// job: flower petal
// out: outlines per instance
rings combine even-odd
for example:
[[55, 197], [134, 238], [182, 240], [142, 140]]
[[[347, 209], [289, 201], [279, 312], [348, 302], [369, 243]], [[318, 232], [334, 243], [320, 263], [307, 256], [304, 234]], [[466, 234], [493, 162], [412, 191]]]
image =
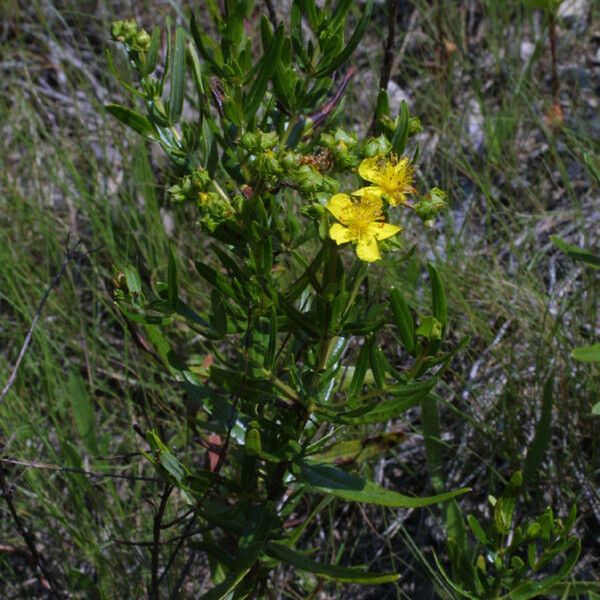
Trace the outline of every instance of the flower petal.
[[352, 192], [352, 196], [365, 197], [371, 197], [375, 198], [376, 197], [381, 198], [382, 194], [385, 194], [385, 190], [381, 187], [377, 186], [367, 186]]
[[350, 198], [347, 194], [339, 193], [341, 194], [336, 194], [330, 198], [326, 206], [326, 207], [337, 220], [343, 221], [344, 212], [348, 207], [352, 206], [352, 202]]
[[369, 234], [373, 236], [378, 240], [383, 240], [392, 237], [398, 233], [403, 229], [400, 227], [392, 224], [386, 223], [372, 223], [369, 227]]
[[334, 223], [331, 227], [329, 231], [330, 238], [340, 245], [351, 241], [349, 234], [350, 234], [350, 230], [339, 223]]
[[373, 262], [381, 259], [381, 254], [380, 254], [376, 239], [373, 237], [365, 237], [357, 244], [356, 249], [358, 258], [366, 262]]
[[393, 171], [395, 176], [400, 178], [408, 183], [410, 183], [412, 180], [414, 169], [410, 163], [410, 159], [407, 157], [402, 157], [393, 167]]
[[380, 165], [381, 165], [381, 156], [375, 156], [375, 157], [363, 159], [358, 168], [358, 172], [361, 177], [366, 180], [376, 184], [381, 184], [382, 176]]

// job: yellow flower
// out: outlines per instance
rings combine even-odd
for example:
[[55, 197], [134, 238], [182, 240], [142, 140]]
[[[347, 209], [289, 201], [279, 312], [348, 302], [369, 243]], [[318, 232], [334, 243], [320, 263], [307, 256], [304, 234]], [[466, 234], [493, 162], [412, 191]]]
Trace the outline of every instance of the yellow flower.
[[386, 239], [401, 231], [400, 227], [384, 222], [384, 217], [382, 213], [383, 203], [379, 195], [372, 193], [365, 193], [356, 198], [352, 198], [346, 194], [341, 193], [332, 196], [326, 207], [339, 222], [332, 225], [329, 231], [330, 236], [338, 245], [349, 242], [355, 243], [358, 257], [363, 261], [372, 262], [381, 259], [377, 241]]
[[381, 155], [370, 158], [364, 159], [359, 166], [358, 171], [360, 176], [374, 185], [358, 190], [355, 194], [362, 195], [369, 193], [385, 194], [391, 205], [395, 206], [407, 203], [407, 196], [415, 191], [413, 185], [414, 169], [408, 157], [399, 158], [393, 154], [388, 158]]

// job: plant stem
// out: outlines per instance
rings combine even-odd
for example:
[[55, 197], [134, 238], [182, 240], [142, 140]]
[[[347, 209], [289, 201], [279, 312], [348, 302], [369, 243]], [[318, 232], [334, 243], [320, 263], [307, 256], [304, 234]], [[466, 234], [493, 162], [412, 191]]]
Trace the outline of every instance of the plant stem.
[[162, 521], [166, 508], [167, 502], [173, 488], [170, 484], [166, 484], [162, 494], [159, 506], [154, 518], [153, 525], [153, 544], [151, 554], [151, 589], [150, 598], [153, 600], [159, 600], [160, 596], [159, 585], [160, 582], [158, 574], [160, 550], [160, 538]]
[[45, 565], [45, 563], [37, 549], [34, 537], [25, 525], [18, 513], [13, 500], [11, 487], [8, 483], [4, 467], [0, 461], [0, 489], [19, 534], [27, 546], [33, 565], [44, 578], [54, 597], [59, 599], [63, 597], [59, 590], [56, 580]]
[[553, 104], [557, 105], [559, 101], [560, 82], [558, 75], [557, 45], [556, 26], [556, 19], [554, 11], [548, 11], [548, 18], [549, 36], [551, 55], [551, 80]]
[[[387, 90], [391, 75], [395, 55], [394, 50], [394, 45], [396, 34], [396, 28], [399, 0], [388, 0], [388, 34], [384, 46], [384, 53], [382, 66], [379, 83], [379, 90]], [[374, 113], [370, 129], [370, 133], [375, 133], [377, 122], [377, 114]]]

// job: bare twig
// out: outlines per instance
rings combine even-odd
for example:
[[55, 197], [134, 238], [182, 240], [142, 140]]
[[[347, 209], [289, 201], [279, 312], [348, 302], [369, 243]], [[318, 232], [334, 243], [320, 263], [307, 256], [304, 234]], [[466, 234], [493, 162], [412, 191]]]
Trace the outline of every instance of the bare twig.
[[560, 83], [558, 75], [557, 43], [556, 34], [556, 20], [554, 12], [550, 9], [548, 16], [549, 37], [551, 53], [551, 81], [553, 102], [555, 106], [559, 104], [559, 99]]
[[[186, 539], [191, 536], [189, 532], [195, 523], [198, 514], [194, 514], [192, 518], [186, 525], [182, 535], [179, 537], [179, 541], [168, 560], [159, 579], [159, 584], [166, 576], [173, 564]], [[208, 531], [215, 528], [212, 525], [203, 529], [203, 531]]]
[[445, 10], [445, 4], [444, 0], [435, 0], [435, 4], [434, 8], [435, 12], [435, 18], [437, 37], [437, 47], [438, 56], [442, 65], [446, 65], [448, 56], [447, 55], [445, 43], [445, 38], [443, 22], [443, 14]]
[[17, 530], [27, 547], [34, 566], [37, 569], [44, 580], [45, 587], [49, 587], [55, 598], [62, 598], [57, 581], [53, 574], [48, 570], [42, 557], [36, 546], [35, 539], [29, 531], [18, 513], [13, 500], [13, 491], [6, 478], [6, 473], [3, 465], [0, 461], [0, 487], [2, 494]]
[[137, 476], [118, 473], [117, 474], [92, 471], [74, 467], [67, 467], [53, 464], [7, 458], [0, 458], [0, 463], [12, 464], [31, 468], [71, 473], [79, 474], [91, 477], [119, 479], [123, 479], [133, 481], [145, 481], [154, 482], [158, 481], [156, 478], [147, 476]]
[[278, 25], [278, 23], [277, 14], [272, 0], [265, 0], [265, 4], [269, 15], [269, 18], [272, 24], [274, 29], [276, 29]]
[[196, 555], [196, 550], [192, 550], [188, 559], [181, 573], [171, 594], [170, 599], [173, 600], [177, 600], [179, 594], [179, 590], [183, 584], [188, 574], [195, 559]]
[[20, 367], [30, 344], [34, 330], [40, 317], [44, 307], [53, 289], [57, 287], [68, 266], [71, 261], [78, 261], [96, 251], [97, 249], [84, 253], [76, 253], [75, 250], [82, 240], [78, 240], [72, 247], [69, 247], [69, 239], [67, 239], [66, 252], [66, 256], [59, 270], [50, 283], [40, 301], [12, 371], [4, 387], [0, 393], [0, 405], [15, 382]]
[[[165, 540], [159, 541], [159, 545], [164, 546], [180, 540], [204, 533], [214, 528], [212, 527], [205, 527], [203, 528], [188, 532], [184, 531], [181, 535], [174, 536]], [[154, 540], [128, 540], [112, 539], [110, 543], [127, 546], [146, 547], [153, 547], [155, 543]], [[162, 580], [162, 575], [158, 580]]]
[[339, 102], [351, 78], [356, 72], [356, 66], [351, 66], [344, 75], [338, 88], [331, 99], [326, 103], [316, 112], [309, 116], [313, 123], [314, 128], [318, 125], [327, 118], [327, 117], [333, 110]]
[[[384, 46], [384, 53], [382, 67], [380, 75], [379, 90], [387, 90], [391, 75], [394, 59], [394, 45], [396, 34], [396, 27], [398, 11], [398, 0], [388, 0], [388, 34]], [[377, 115], [374, 113], [370, 129], [370, 133], [374, 133], [377, 125]]]
[[154, 517], [153, 526], [153, 540], [151, 554], [151, 591], [150, 598], [153, 600], [159, 600], [160, 596], [159, 585], [159, 578], [158, 571], [159, 567], [160, 547], [161, 544], [160, 539], [162, 519], [163, 519], [168, 499], [173, 489], [170, 484], [165, 484], [158, 509]]

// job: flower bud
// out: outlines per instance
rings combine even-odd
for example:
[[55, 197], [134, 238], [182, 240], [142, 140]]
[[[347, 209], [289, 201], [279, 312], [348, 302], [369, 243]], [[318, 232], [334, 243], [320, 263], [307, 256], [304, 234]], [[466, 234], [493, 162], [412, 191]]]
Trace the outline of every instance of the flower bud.
[[140, 50], [145, 52], [149, 49], [151, 41], [151, 37], [146, 31], [142, 29], [137, 34], [135, 39], [135, 43], [132, 45], [135, 49]]
[[415, 212], [424, 222], [426, 227], [431, 227], [433, 224], [433, 220], [436, 215], [447, 206], [446, 199], [446, 193], [442, 190], [438, 188], [433, 188], [428, 195], [420, 199], [413, 207]]

